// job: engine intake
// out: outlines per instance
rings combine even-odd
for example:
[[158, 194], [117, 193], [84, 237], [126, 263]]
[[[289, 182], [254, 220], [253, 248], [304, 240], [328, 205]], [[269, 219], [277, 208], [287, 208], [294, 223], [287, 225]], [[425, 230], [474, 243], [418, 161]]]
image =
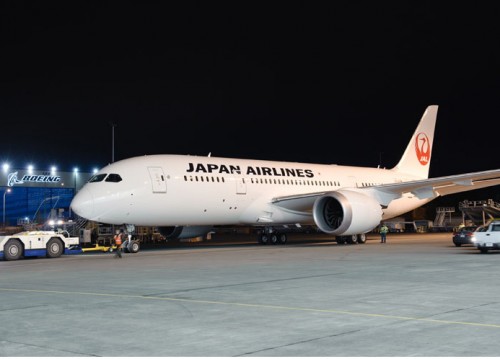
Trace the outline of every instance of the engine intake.
[[349, 190], [340, 190], [325, 195], [316, 199], [313, 208], [313, 217], [316, 224], [323, 232], [334, 235], [349, 235], [365, 233], [376, 227], [382, 219], [383, 212], [381, 206], [374, 198], [362, 193]]

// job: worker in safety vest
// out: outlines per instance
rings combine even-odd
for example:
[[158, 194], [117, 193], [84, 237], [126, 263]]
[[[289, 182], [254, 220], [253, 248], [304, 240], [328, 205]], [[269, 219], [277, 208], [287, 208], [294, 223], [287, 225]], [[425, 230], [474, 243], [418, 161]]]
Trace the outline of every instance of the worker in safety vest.
[[123, 238], [122, 240], [123, 234], [123, 230], [118, 231], [117, 229], [115, 236], [114, 237], [114, 243], [116, 247], [114, 258], [122, 258], [122, 247]]
[[382, 226], [380, 228], [381, 243], [386, 243], [386, 240], [387, 234], [389, 231], [388, 227], [384, 224], [382, 224]]

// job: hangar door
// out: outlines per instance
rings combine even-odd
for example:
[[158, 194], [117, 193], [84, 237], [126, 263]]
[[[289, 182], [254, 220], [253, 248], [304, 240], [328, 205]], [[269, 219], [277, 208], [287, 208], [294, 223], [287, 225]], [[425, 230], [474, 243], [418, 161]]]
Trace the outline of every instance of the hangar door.
[[153, 193], [166, 193], [167, 190], [165, 178], [162, 167], [148, 167], [148, 169], [150, 176], [152, 185], [152, 189]]

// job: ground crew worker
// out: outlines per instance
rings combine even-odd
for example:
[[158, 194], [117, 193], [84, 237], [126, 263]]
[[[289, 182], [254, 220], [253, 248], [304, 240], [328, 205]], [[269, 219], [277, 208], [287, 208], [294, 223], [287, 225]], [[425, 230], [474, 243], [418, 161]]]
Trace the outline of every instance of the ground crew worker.
[[387, 226], [384, 223], [380, 228], [381, 242], [379, 243], [386, 243], [386, 236], [389, 230]]
[[122, 258], [122, 252], [121, 254], [122, 248], [121, 249], [122, 241], [122, 232], [124, 231], [119, 231], [117, 230], [115, 235], [114, 238], [114, 243], [116, 247], [114, 258]]

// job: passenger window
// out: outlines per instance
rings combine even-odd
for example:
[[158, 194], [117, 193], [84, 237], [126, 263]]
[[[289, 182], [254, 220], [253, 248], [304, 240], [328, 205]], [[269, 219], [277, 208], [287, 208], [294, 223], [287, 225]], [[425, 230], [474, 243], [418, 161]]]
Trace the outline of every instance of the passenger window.
[[89, 179], [88, 183], [89, 181], [89, 183], [94, 182], [99, 182], [103, 181], [103, 180], [106, 176], [108, 174], [97, 174], [93, 176]]
[[122, 181], [122, 179], [120, 175], [118, 174], [109, 174], [107, 178], [106, 177], [105, 182], [114, 182], [116, 183]]

